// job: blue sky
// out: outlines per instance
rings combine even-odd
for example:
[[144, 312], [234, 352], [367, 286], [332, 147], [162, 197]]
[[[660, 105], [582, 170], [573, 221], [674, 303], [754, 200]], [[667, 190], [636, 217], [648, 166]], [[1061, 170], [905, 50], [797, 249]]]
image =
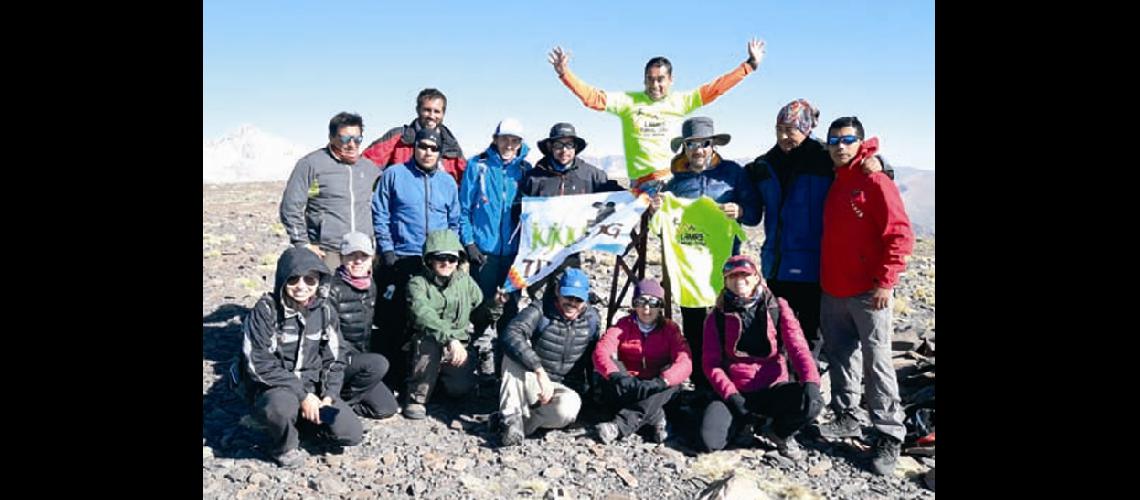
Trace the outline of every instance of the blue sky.
[[893, 164], [934, 170], [934, 1], [695, 2], [579, 1], [570, 3], [437, 1], [415, 5], [411, 2], [226, 1], [206, 0], [203, 5], [203, 137], [211, 140], [247, 122], [300, 145], [316, 147], [326, 142], [328, 118], [342, 110], [357, 112], [364, 117], [366, 143], [414, 117], [414, 97], [423, 87], [437, 87], [449, 97], [445, 123], [457, 136], [467, 156], [486, 148], [495, 124], [509, 115], [522, 121], [532, 148], [556, 121], [570, 121], [590, 144], [584, 155], [621, 154], [619, 119], [584, 107], [558, 80], [545, 56], [555, 44], [571, 50], [570, 68], [584, 81], [605, 90], [642, 90], [643, 66], [649, 58], [663, 54], [674, 63], [674, 90], [690, 90], [728, 71], [747, 57], [746, 43], [753, 35], [767, 41], [767, 54], [758, 72], [711, 104], [693, 114], [713, 117], [718, 132], [731, 133], [733, 142], [719, 149], [727, 158], [754, 157], [774, 145], [774, 119], [779, 108], [795, 98], [807, 98], [821, 108], [820, 136], [833, 118], [857, 115], [871, 136], [879, 136], [884, 153]]

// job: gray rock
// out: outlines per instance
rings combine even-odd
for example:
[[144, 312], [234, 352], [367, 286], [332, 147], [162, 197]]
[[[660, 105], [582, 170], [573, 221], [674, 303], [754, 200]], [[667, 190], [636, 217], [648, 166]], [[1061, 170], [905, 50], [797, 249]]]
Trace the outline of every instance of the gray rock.
[[247, 482], [251, 484], [255, 484], [259, 486], [265, 486], [270, 484], [271, 480], [267, 475], [260, 472], [256, 472], [247, 477]]
[[331, 474], [326, 473], [316, 477], [309, 479], [309, 487], [323, 495], [340, 495], [348, 492], [349, 488], [338, 479]]
[[552, 466], [545, 469], [542, 474], [545, 477], [552, 479], [556, 479], [564, 477], [566, 475], [566, 471], [563, 467], [557, 466]]

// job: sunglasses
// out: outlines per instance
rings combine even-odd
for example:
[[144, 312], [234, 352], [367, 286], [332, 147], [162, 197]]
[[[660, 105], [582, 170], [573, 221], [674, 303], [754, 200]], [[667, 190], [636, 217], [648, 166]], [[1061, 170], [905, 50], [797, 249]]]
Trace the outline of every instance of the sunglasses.
[[438, 152], [440, 148], [436, 145], [430, 145], [422, 143], [418, 143], [416, 146], [417, 149], [423, 150], [431, 152]]
[[583, 300], [583, 299], [575, 297], [569, 296], [563, 296], [562, 298], [566, 300], [572, 304], [576, 306], [581, 304], [586, 301]]
[[553, 150], [570, 149], [574, 149], [574, 142], [555, 142], [551, 144], [551, 149]]
[[316, 286], [318, 282], [318, 278], [314, 276], [307, 275], [303, 277], [299, 276], [294, 276], [287, 279], [287, 285], [292, 286], [296, 286], [299, 281], [303, 279], [305, 284], [309, 286]]
[[460, 259], [456, 256], [448, 254], [439, 254], [431, 256], [431, 259], [438, 262], [455, 263]]
[[632, 305], [635, 307], [648, 306], [654, 308], [660, 307], [664, 304], [660, 299], [653, 297], [639, 297], [633, 300]]
[[686, 141], [685, 144], [688, 149], [692, 149], [707, 148], [712, 145], [712, 139], [703, 139], [705, 140]]
[[837, 145], [841, 142], [845, 145], [849, 145], [854, 143], [860, 140], [857, 136], [853, 135], [846, 135], [839, 137], [831, 136], [827, 138], [827, 144], [831, 146]]
[[348, 145], [351, 141], [358, 145], [362, 143], [363, 139], [362, 135], [353, 136], [351, 135], [339, 135], [337, 138], [342, 145]]
[[755, 267], [748, 261], [741, 260], [725, 264], [722, 270], [722, 274], [726, 276], [738, 272], [746, 272], [750, 274], [755, 274]]

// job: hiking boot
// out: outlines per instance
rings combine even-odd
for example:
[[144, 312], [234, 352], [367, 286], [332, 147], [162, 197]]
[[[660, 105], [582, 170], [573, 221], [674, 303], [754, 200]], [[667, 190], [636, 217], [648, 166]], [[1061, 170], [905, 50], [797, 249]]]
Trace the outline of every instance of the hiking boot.
[[296, 468], [304, 464], [306, 460], [306, 454], [298, 448], [295, 448], [284, 452], [274, 457], [274, 461], [282, 468], [291, 469]]
[[872, 467], [875, 473], [885, 476], [889, 475], [893, 472], [901, 452], [901, 442], [887, 435], [881, 435], [876, 443], [873, 451], [874, 457], [872, 461]]
[[795, 438], [794, 434], [785, 438], [781, 438], [772, 431], [768, 430], [762, 434], [765, 438], [773, 443], [776, 447], [777, 452], [781, 455], [792, 460], [797, 461], [802, 460], [806, 455]]
[[426, 405], [415, 403], [409, 403], [403, 407], [402, 413], [405, 418], [417, 420], [426, 418]]
[[620, 437], [620, 433], [616, 425], [611, 422], [603, 422], [596, 425], [596, 429], [595, 429], [599, 439], [603, 444], [609, 444], [616, 440]]
[[500, 446], [516, 446], [522, 443], [524, 438], [523, 425], [520, 416], [516, 414], [506, 415], [501, 417], [500, 426]]
[[664, 411], [658, 412], [658, 417], [652, 423], [652, 431], [651, 437], [654, 443], [664, 443], [668, 437], [666, 417]]
[[827, 438], [846, 438], [850, 437], [859, 438], [863, 438], [862, 427], [860, 422], [853, 412], [842, 412], [837, 415], [834, 421], [824, 424], [818, 426], [820, 435]]

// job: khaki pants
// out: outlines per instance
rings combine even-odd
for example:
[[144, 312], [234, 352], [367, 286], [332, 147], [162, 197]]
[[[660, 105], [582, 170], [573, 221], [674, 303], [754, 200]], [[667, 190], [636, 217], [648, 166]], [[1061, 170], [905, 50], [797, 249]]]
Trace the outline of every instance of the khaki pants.
[[463, 365], [456, 367], [442, 361], [444, 346], [440, 344], [432, 337], [425, 335], [412, 342], [411, 371], [407, 384], [408, 403], [427, 404], [438, 382], [442, 382], [447, 395], [454, 398], [464, 397], [474, 389], [476, 381], [474, 370], [476, 359], [471, 349], [467, 347], [467, 357]]
[[513, 360], [508, 356], [504, 356], [502, 364], [503, 375], [500, 388], [500, 411], [504, 417], [510, 415], [521, 414], [524, 426], [524, 435], [529, 435], [539, 428], [555, 429], [565, 427], [575, 421], [582, 404], [581, 397], [573, 390], [553, 380], [554, 392], [552, 398], [547, 404], [539, 406], [539, 388], [537, 375]]

